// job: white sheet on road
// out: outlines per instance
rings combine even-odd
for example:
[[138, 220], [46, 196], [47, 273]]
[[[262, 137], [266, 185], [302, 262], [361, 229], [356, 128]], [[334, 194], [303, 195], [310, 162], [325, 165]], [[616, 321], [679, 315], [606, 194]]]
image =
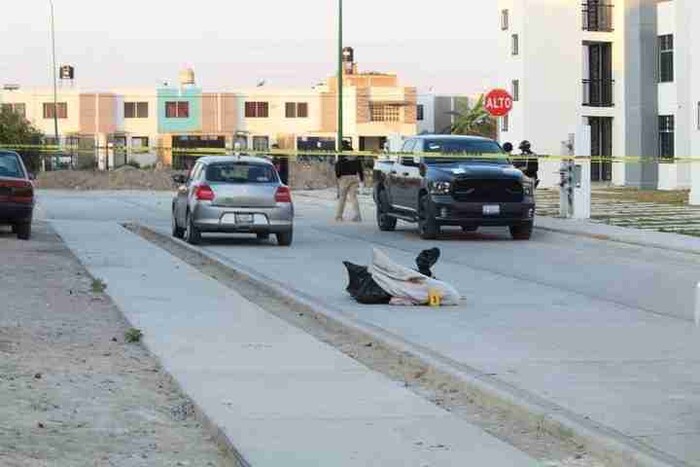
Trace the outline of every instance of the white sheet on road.
[[430, 300], [430, 293], [436, 293], [440, 298], [440, 304], [447, 306], [459, 305], [461, 297], [454, 287], [444, 282], [426, 276], [416, 271], [396, 263], [380, 250], [373, 249], [372, 261], [368, 269], [376, 283], [397, 301], [392, 300], [392, 303], [402, 303], [418, 305], [427, 305]]

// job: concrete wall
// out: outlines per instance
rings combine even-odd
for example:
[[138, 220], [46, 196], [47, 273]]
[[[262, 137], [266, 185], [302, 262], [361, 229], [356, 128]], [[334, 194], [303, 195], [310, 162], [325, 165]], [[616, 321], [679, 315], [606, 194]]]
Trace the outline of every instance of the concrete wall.
[[657, 0], [628, 0], [626, 6], [626, 29], [625, 33], [626, 53], [625, 69], [626, 73], [625, 105], [626, 115], [626, 144], [627, 154], [642, 157], [645, 162], [626, 165], [626, 185], [648, 189], [656, 189], [658, 182], [658, 166], [655, 162], [658, 156], [658, 114], [657, 57]]

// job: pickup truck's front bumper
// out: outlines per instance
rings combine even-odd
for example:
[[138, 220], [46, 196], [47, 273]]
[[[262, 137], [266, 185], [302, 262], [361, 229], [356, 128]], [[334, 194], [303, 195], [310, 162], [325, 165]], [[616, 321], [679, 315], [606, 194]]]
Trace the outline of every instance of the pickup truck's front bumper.
[[[440, 225], [455, 226], [506, 226], [519, 225], [533, 221], [535, 216], [535, 201], [533, 197], [525, 197], [524, 202], [512, 203], [484, 202], [465, 202], [457, 201], [448, 195], [431, 195], [432, 209], [436, 220]], [[484, 214], [484, 206], [494, 206], [499, 205], [499, 214]]]

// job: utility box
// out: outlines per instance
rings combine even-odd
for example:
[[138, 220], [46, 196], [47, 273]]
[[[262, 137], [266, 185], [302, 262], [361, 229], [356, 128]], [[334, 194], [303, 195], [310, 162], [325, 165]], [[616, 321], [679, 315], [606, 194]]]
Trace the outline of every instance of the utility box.
[[570, 158], [565, 159], [561, 162], [560, 171], [560, 216], [564, 218], [589, 219], [591, 215], [591, 172], [590, 149], [590, 126], [581, 126], [576, 128], [575, 133], [570, 133], [568, 141], [564, 143], [568, 150]]

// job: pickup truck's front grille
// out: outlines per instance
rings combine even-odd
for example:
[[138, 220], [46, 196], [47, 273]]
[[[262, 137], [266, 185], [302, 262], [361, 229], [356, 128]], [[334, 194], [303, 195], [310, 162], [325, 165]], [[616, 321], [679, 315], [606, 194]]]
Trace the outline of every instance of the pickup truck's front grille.
[[455, 200], [467, 202], [523, 202], [524, 194], [521, 183], [517, 180], [497, 179], [466, 179], [464, 180], [456, 180], [453, 185], [453, 196]]

